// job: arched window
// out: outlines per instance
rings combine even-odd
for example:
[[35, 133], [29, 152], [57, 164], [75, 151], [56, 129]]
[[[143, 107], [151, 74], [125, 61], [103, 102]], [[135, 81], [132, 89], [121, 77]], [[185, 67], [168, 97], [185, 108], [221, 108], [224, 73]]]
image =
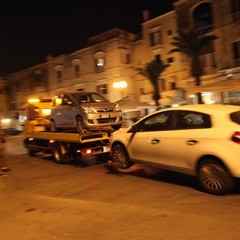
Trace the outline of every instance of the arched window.
[[209, 28], [210, 31], [213, 27], [213, 23], [212, 8], [211, 4], [207, 2], [205, 2], [200, 4], [193, 10], [193, 28], [197, 30], [198, 29], [202, 29]]
[[106, 65], [105, 58], [105, 52], [101, 51], [99, 51], [95, 53], [94, 56], [95, 62], [95, 66], [96, 72], [102, 72], [104, 71], [105, 63]]
[[74, 74], [74, 77], [78, 78], [79, 77], [81, 72], [81, 68], [80, 63], [81, 63], [81, 59], [74, 59], [72, 62]]
[[63, 65], [57, 64], [59, 65], [57, 65], [54, 67], [56, 76], [57, 83], [62, 83], [63, 73]]

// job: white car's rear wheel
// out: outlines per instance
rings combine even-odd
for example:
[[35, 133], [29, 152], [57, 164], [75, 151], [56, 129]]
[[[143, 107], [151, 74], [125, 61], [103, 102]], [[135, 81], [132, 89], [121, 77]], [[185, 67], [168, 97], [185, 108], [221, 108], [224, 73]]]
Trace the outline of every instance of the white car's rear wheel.
[[205, 160], [200, 163], [198, 169], [198, 178], [200, 183], [204, 190], [210, 193], [220, 195], [229, 193], [233, 188], [234, 186], [234, 180], [224, 165], [216, 161], [209, 159], [210, 160]]
[[116, 163], [118, 163], [118, 166], [121, 168], [125, 168], [125, 169], [130, 167], [132, 164], [132, 163], [124, 146], [123, 146], [119, 144], [117, 145], [113, 148], [111, 156], [111, 160]]

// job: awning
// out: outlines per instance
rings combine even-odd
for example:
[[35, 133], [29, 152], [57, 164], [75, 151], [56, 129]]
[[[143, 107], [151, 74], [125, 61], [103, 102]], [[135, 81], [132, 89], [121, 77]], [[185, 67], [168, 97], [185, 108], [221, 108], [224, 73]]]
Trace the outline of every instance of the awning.
[[239, 92], [240, 90], [240, 79], [227, 79], [229, 80], [224, 80], [216, 82], [210, 84], [193, 87], [186, 89], [186, 91], [190, 93], [205, 92]]

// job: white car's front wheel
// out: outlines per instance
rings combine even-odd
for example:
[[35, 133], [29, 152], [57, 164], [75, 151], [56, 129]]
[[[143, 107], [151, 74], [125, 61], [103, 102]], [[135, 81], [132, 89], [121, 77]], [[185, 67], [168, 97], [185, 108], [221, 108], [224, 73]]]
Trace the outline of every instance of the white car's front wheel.
[[198, 171], [198, 178], [200, 183], [204, 190], [212, 194], [222, 195], [228, 193], [233, 189], [234, 185], [234, 180], [232, 176], [231, 176], [229, 172], [224, 165], [218, 162], [211, 159], [207, 159], [209, 160], [204, 160], [199, 164]]
[[127, 151], [123, 145], [119, 144], [117, 144], [113, 149], [112, 151], [111, 158], [112, 161], [118, 164], [119, 168], [125, 168], [123, 169], [129, 168], [132, 164], [132, 163], [128, 155]]

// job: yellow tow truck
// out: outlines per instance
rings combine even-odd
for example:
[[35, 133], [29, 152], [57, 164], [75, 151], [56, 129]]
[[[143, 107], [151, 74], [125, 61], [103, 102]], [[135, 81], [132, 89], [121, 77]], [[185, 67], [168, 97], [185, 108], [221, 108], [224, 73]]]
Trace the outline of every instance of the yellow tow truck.
[[50, 122], [49, 117], [51, 110], [52, 99], [29, 99], [28, 102], [24, 108], [26, 116], [23, 129], [24, 143], [25, 148], [27, 149], [30, 156], [35, 156], [36, 153], [52, 154], [56, 163], [64, 163], [74, 161], [84, 162], [85, 164], [92, 163], [94, 158], [98, 162], [103, 162], [108, 160], [110, 150], [109, 133], [105, 131], [98, 131], [82, 134], [70, 131], [60, 132], [50, 132]]

